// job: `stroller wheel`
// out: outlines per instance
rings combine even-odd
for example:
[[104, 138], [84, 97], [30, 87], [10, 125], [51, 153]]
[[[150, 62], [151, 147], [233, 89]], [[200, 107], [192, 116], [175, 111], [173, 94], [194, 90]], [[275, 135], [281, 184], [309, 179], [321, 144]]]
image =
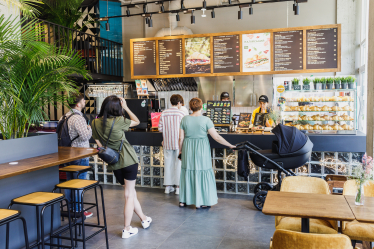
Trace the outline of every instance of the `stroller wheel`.
[[261, 191], [257, 193], [256, 193], [253, 199], [253, 203], [257, 210], [262, 211], [264, 203], [265, 203], [265, 200], [267, 195], [267, 191]]
[[269, 183], [261, 182], [257, 184], [254, 188], [254, 192], [255, 194], [261, 191], [268, 191], [272, 189], [272, 187]]

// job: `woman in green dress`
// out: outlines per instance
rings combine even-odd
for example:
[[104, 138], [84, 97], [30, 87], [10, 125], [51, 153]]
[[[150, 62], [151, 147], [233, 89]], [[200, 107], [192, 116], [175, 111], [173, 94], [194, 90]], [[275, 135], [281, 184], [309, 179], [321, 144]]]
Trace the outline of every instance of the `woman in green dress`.
[[[114, 150], [119, 150], [122, 141], [123, 142], [118, 163], [107, 165], [107, 170], [113, 171], [114, 174], [118, 182], [123, 186], [124, 190], [125, 203], [124, 212], [124, 228], [122, 231], [122, 238], [129, 238], [138, 233], [138, 229], [130, 226], [134, 210], [141, 220], [141, 223], [144, 229], [148, 228], [152, 222], [151, 218], [144, 215], [135, 190], [135, 186], [138, 169], [138, 159], [134, 149], [129, 143], [125, 136], [125, 132], [131, 127], [136, 126], [140, 123], [138, 119], [128, 107], [125, 100], [114, 95], [108, 97], [103, 101], [98, 119], [95, 119], [92, 123], [93, 133], [93, 137], [100, 148], [107, 142], [112, 126], [113, 128], [108, 143], [108, 147]], [[125, 118], [125, 112], [129, 115], [130, 119]]]
[[212, 122], [208, 117], [202, 116], [201, 112], [203, 102], [198, 98], [193, 98], [189, 103], [192, 114], [183, 118], [181, 122], [179, 144], [182, 161], [182, 165], [180, 181], [180, 202], [179, 206], [183, 207], [187, 205], [194, 205], [198, 208], [206, 208], [216, 204], [218, 199], [216, 187], [215, 176], [212, 167], [211, 149], [207, 133], [217, 142], [230, 148], [236, 148], [217, 133]]

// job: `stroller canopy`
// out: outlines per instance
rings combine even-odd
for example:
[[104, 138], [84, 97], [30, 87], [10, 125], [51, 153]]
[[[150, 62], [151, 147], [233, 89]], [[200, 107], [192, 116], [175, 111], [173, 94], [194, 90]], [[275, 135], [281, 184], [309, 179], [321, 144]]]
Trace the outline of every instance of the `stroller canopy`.
[[274, 133], [278, 140], [278, 149], [277, 153], [280, 155], [286, 155], [292, 153], [293, 153], [299, 150], [307, 143], [308, 139], [308, 137], [303, 133], [296, 128], [295, 127], [291, 127], [280, 124], [279, 124], [271, 131]]

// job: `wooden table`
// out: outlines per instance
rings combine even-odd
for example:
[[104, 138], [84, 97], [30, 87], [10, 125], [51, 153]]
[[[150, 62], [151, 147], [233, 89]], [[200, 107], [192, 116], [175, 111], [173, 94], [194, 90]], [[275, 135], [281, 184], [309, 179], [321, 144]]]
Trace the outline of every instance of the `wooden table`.
[[55, 153], [42, 156], [25, 159], [17, 161], [19, 164], [13, 165], [6, 163], [0, 164], [0, 180], [6, 178], [11, 177], [30, 172], [62, 164], [76, 160], [84, 158], [97, 154], [97, 150], [90, 148], [81, 148], [63, 147], [59, 147], [58, 153]]
[[350, 207], [344, 197], [339, 195], [314, 194], [306, 193], [297, 193], [273, 191], [269, 191], [266, 198], [262, 212], [267, 215], [279, 216], [296, 217], [301, 218], [302, 225], [301, 227], [303, 232], [309, 233], [309, 218], [344, 221], [351, 221], [355, 219]]
[[374, 206], [374, 197], [366, 197], [365, 195], [365, 201], [364, 205], [360, 206], [355, 205], [355, 196], [352, 196], [346, 195], [345, 198], [352, 211], [352, 212], [355, 217], [357, 221], [362, 222], [370, 223], [374, 223], [374, 212], [373, 214]]

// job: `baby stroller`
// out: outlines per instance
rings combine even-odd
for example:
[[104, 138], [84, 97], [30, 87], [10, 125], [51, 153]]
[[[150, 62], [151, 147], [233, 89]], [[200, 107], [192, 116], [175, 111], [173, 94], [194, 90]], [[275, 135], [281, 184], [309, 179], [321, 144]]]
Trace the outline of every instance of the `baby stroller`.
[[311, 155], [313, 144], [306, 135], [294, 127], [290, 127], [279, 124], [272, 131], [275, 135], [278, 141], [272, 141], [272, 150], [262, 150], [249, 142], [243, 142], [236, 145], [236, 150], [243, 150], [248, 151], [251, 159], [254, 164], [260, 167], [268, 169], [273, 169], [278, 171], [278, 184], [273, 187], [269, 183], [261, 182], [256, 185], [254, 189], [253, 205], [261, 212], [268, 192], [269, 191], [279, 191], [281, 186], [283, 172], [286, 176], [296, 176], [290, 169], [294, 169], [302, 166], [307, 162]]

